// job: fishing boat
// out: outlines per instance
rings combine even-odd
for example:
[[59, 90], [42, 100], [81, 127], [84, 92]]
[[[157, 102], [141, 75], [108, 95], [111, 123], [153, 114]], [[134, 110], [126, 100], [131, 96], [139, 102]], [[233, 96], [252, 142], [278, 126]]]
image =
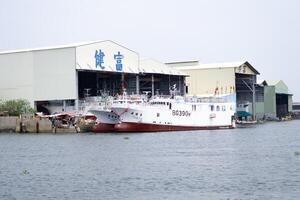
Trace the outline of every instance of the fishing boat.
[[115, 114], [119, 116], [119, 122], [115, 126], [115, 131], [122, 132], [147, 132], [170, 131], [181, 131], [194, 130], [209, 129], [232, 128], [236, 127], [234, 118], [235, 112], [235, 105], [234, 101], [225, 102], [225, 98], [216, 97], [204, 98], [175, 96], [167, 97], [158, 96], [146, 102], [144, 101], [140, 103], [119, 102], [117, 101], [113, 103], [111, 109]]
[[120, 122], [119, 115], [111, 110], [111, 106], [112, 102], [116, 102], [119, 104], [137, 104], [142, 102], [143, 98], [140, 97], [142, 96], [131, 95], [127, 95], [125, 91], [122, 96], [116, 97], [113, 101], [113, 98], [109, 98], [108, 100], [102, 102], [98, 102], [98, 103], [91, 106], [87, 109], [87, 112], [90, 113], [94, 114], [97, 118], [97, 123], [92, 127], [92, 131], [96, 133], [111, 132], [115, 131], [115, 125], [119, 123]]
[[114, 131], [114, 127], [119, 121], [119, 116], [114, 113], [111, 110], [107, 109], [92, 109], [88, 111], [97, 117], [97, 119], [96, 123], [92, 128], [92, 132], [98, 133], [107, 132], [112, 132]]

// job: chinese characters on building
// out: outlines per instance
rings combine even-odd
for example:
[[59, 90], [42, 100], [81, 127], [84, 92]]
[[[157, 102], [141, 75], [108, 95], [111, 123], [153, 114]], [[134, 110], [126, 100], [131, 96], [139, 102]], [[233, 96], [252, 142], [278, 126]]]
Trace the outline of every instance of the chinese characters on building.
[[[95, 51], [95, 64], [96, 68], [99, 67], [101, 68], [99, 69], [103, 69], [105, 68], [104, 61], [105, 54], [104, 53], [101, 49]], [[116, 71], [122, 71], [123, 69], [123, 65], [122, 60], [124, 57], [120, 52], [119, 50], [116, 55], [115, 53], [114, 56], [114, 60], [116, 61], [115, 65], [116, 69]]]
[[116, 59], [116, 70], [118, 71], [122, 71], [122, 66], [123, 68], [122, 61], [122, 60], [124, 56], [122, 55], [121, 54], [119, 50], [117, 55], [116, 53], [114, 56], [115, 61]]
[[102, 69], [106, 68], [103, 66], [104, 62], [104, 58], [105, 54], [101, 51], [101, 49], [97, 50], [96, 49], [95, 55], [96, 69], [98, 66]]

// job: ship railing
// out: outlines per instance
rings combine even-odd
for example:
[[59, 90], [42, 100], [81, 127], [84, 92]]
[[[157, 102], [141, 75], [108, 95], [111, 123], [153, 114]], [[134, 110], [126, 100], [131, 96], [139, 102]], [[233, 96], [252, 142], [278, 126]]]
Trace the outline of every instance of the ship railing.
[[180, 102], [197, 103], [220, 103], [233, 102], [225, 99], [227, 98], [217, 97], [185, 97], [181, 96], [163, 95], [156, 95], [150, 100], [153, 101], [157, 101], [162, 100], [164, 101], [169, 99], [171, 103], [171, 101]]
[[109, 96], [110, 97], [105, 97], [105, 98], [97, 96], [98, 97], [91, 97], [85, 98], [83, 99], [78, 101], [78, 110], [81, 112], [86, 112], [90, 109], [95, 108], [100, 108], [106, 110], [110, 109], [111, 106], [113, 101], [113, 97]]
[[146, 95], [120, 95], [122, 96], [118, 96], [111, 102], [114, 104], [146, 104], [148, 100]]
[[214, 97], [186, 97], [185, 100], [186, 102], [199, 103], [229, 103], [234, 101], [232, 99], [228, 99], [223, 97], [216, 97], [212, 96]]

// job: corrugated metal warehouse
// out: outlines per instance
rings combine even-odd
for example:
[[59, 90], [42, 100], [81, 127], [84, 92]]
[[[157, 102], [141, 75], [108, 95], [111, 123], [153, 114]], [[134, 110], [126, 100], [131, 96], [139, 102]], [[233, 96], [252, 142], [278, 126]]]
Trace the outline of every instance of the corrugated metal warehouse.
[[231, 96], [236, 103], [237, 116], [243, 116], [248, 113], [254, 118], [281, 118], [292, 112], [292, 95], [285, 84], [281, 81], [262, 81], [257, 84], [257, 76], [259, 72], [247, 61], [228, 63], [203, 64], [198, 61], [176, 62], [165, 64], [152, 59], [141, 60], [138, 53], [116, 43], [111, 40], [84, 43], [65, 46], [4, 52], [0, 52], [0, 99], [4, 100], [25, 98], [39, 111], [50, 112], [46, 110], [48, 106], [57, 107], [58, 111], [78, 109], [81, 100], [87, 97], [120, 94], [125, 90], [129, 94], [138, 94], [146, 92], [152, 95], [157, 94], [168, 95], [173, 84], [178, 89], [177, 94], [182, 95], [211, 96], [222, 95]]
[[[188, 95], [204, 96], [215, 95], [234, 95], [236, 99], [237, 111], [249, 113], [255, 117], [259, 118], [263, 118], [264, 112], [264, 94], [263, 87], [261, 87], [256, 83], [259, 73], [249, 62], [245, 61], [229, 63], [223, 63], [203, 64], [198, 61], [189, 61], [185, 62], [181, 62], [165, 63], [171, 67], [183, 71], [189, 75], [186, 80], [187, 90]], [[256, 101], [256, 105], [252, 103]]]
[[171, 68], [160, 62], [148, 60], [144, 61], [140, 61], [139, 54], [131, 50], [112, 41], [106, 40], [72, 45], [38, 49], [34, 49], [5, 52], [0, 53], [0, 99], [5, 100], [22, 98], [27, 100], [40, 111], [44, 111], [45, 106], [50, 104], [59, 107], [61, 112], [67, 108], [73, 109], [78, 108], [78, 103], [80, 99], [89, 96], [94, 96], [106, 94], [111, 95], [120, 94], [125, 88], [128, 94], [144, 92], [146, 90], [153, 94], [157, 91], [165, 94], [169, 94], [169, 88], [164, 85], [170, 85], [177, 84], [181, 95], [184, 93], [184, 87], [185, 77], [184, 73]]
[[282, 118], [287, 116], [291, 111], [292, 113], [292, 95], [288, 88], [288, 86], [281, 80], [263, 80], [258, 82], [261, 83], [259, 84], [264, 85], [264, 109], [265, 117], [271, 119]]

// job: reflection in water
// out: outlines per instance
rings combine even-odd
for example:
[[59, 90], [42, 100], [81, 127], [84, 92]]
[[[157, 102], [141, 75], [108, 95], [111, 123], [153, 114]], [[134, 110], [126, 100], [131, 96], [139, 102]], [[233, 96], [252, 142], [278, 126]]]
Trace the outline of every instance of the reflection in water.
[[253, 128], [245, 129], [160, 133], [130, 134], [72, 134], [58, 135], [42, 134], [36, 135], [0, 134], [0, 199], [97, 199], [298, 199], [300, 195], [300, 157], [294, 154], [300, 151], [300, 121], [269, 123]]

